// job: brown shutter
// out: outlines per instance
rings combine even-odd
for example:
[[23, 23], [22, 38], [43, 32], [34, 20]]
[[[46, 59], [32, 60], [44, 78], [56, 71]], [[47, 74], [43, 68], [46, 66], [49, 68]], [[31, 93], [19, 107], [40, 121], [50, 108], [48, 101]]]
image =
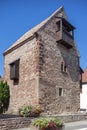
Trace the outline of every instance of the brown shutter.
[[10, 64], [10, 78], [11, 80], [18, 79], [19, 79], [19, 59]]

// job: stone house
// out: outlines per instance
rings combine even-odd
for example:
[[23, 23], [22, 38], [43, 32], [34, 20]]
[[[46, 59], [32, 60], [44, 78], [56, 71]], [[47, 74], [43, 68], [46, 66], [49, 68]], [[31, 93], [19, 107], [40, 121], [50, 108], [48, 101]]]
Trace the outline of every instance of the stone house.
[[82, 90], [80, 94], [80, 107], [81, 111], [87, 111], [87, 67], [84, 71], [84, 73], [82, 75]]
[[16, 113], [21, 106], [26, 105], [38, 105], [38, 104], [43, 108], [44, 112], [44, 114], [54, 114], [65, 113], [70, 112], [68, 113], [73, 113], [78, 111], [80, 107], [80, 91], [79, 70], [79, 54], [74, 39], [74, 31], [75, 27], [70, 23], [68, 21], [63, 7], [61, 7], [56, 11], [48, 18], [35, 27], [30, 30], [26, 33], [19, 39], [9, 48], [4, 52], [4, 68], [5, 70], [4, 77], [7, 81], [10, 87], [10, 99], [9, 112]]

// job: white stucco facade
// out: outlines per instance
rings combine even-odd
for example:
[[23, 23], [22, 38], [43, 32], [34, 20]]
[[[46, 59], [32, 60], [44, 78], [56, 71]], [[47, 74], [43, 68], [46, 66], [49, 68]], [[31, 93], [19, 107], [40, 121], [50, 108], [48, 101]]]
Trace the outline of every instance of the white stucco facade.
[[87, 83], [86, 83], [82, 85], [82, 93], [80, 95], [80, 109], [86, 109], [87, 112]]

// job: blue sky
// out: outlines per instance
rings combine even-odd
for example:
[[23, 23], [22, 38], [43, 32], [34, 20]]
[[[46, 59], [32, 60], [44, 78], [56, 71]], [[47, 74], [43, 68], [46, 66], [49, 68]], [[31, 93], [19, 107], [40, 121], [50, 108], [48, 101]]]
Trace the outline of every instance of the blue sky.
[[2, 75], [3, 77], [4, 71], [4, 61], [3, 52], [10, 46], [26, 32], [33, 27], [38, 24], [42, 21], [48, 17], [56, 10], [61, 6], [64, 6], [65, 8], [66, 13], [68, 17], [68, 20], [76, 27], [75, 34], [75, 39], [81, 56], [80, 59], [80, 64], [83, 69], [87, 68], [87, 38], [87, 0], [0, 0], [0, 75]]

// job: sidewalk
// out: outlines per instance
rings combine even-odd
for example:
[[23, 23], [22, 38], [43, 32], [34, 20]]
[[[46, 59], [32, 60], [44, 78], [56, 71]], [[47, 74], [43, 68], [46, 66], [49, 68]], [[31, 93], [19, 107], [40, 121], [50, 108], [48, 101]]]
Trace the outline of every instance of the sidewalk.
[[15, 130], [30, 130], [30, 128], [20, 128], [18, 129], [12, 129]]
[[[64, 130], [87, 130], [87, 120], [83, 120], [85, 121], [78, 121], [65, 123], [64, 122], [65, 126], [63, 129]], [[29, 126], [28, 128], [13, 129], [16, 130], [30, 130]]]

